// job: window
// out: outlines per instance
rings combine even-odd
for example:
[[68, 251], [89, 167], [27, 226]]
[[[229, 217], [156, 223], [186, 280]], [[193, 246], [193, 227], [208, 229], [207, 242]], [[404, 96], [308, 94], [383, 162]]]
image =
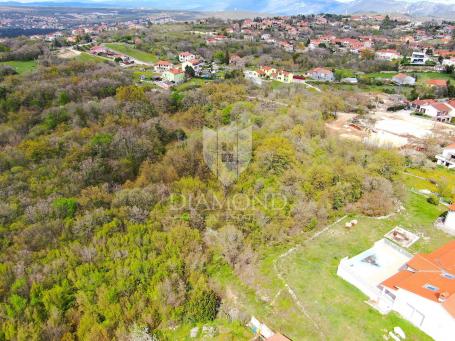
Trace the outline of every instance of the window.
[[453, 275], [448, 273], [445, 273], [441, 274], [441, 276], [447, 279], [455, 279], [455, 275]]
[[430, 284], [425, 284], [423, 287], [431, 291], [434, 291], [435, 292], [439, 290], [439, 288]]

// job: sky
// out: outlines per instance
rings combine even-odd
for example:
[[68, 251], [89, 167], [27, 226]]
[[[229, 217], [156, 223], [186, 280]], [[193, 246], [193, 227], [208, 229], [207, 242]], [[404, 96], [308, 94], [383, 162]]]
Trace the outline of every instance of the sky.
[[[151, 8], [169, 10], [179, 9], [184, 10], [209, 11], [222, 11], [226, 10], [247, 11], [261, 13], [290, 14], [303, 13], [303, 14], [327, 12], [330, 13], [340, 13], [346, 11], [340, 6], [347, 5], [357, 0], [164, 0], [65, 0], [0, 0], [0, 3], [8, 1], [13, 1], [25, 3], [36, 2], [53, 2], [57, 3], [74, 2], [113, 5], [117, 7], [132, 8]], [[421, 1], [449, 5], [453, 5], [455, 10], [455, 0], [383, 0], [385, 1], [398, 1], [406, 3], [416, 3]], [[386, 8], [376, 7], [376, 11], [380, 11], [387, 8], [387, 3], [383, 4], [379, 1], [376, 5], [381, 6]], [[365, 9], [365, 0], [363, 1], [361, 8]], [[357, 7], [351, 5], [351, 11]], [[376, 0], [368, 0], [374, 2]]]
[[[70, 2], [68, 1], [77, 2], [108, 2], [112, 3], [117, 2], [120, 4], [126, 2], [122, 0], [120, 1], [112, 0], [0, 0], [0, 2], [5, 2], [12, 1], [24, 3], [31, 2]], [[435, 3], [451, 4], [455, 4], [455, 0], [398, 0], [401, 1], [411, 3], [416, 2], [427, 1]], [[149, 2], [152, 4], [160, 3], [162, 1], [152, 0], [142, 0], [143, 3]], [[183, 4], [187, 5], [189, 0], [182, 0], [180, 1], [173, 1], [177, 3], [181, 2], [182, 6]], [[356, 0], [335, 0], [339, 2], [348, 3]], [[220, 1], [212, 0], [211, 3], [217, 3], [222, 4], [226, 1]], [[134, 2], [134, 0], [129, 0], [130, 3]], [[316, 0], [312, 0], [312, 2], [319, 2]]]

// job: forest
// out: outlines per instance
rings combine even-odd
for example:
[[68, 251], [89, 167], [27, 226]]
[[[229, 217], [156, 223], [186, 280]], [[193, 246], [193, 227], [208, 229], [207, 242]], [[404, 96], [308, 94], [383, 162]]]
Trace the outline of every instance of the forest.
[[[17, 75], [3, 74], [0, 88], [0, 340], [132, 340], [132, 336], [143, 333], [161, 340], [172, 339], [168, 331], [182, 324], [193, 324], [222, 318], [224, 293], [210, 274], [209, 268], [228, 265], [246, 284], [264, 248], [282, 243], [295, 235], [308, 233], [346, 213], [359, 213], [370, 216], [388, 215], [407, 196], [400, 179], [406, 160], [394, 150], [369, 147], [354, 141], [342, 140], [327, 133], [325, 124], [337, 111], [364, 112], [370, 104], [369, 97], [361, 93], [348, 93], [341, 90], [319, 93], [295, 86], [274, 89], [270, 86], [259, 88], [240, 78], [214, 81], [177, 88], [167, 92], [133, 83], [131, 73], [109, 62], [59, 61], [42, 51], [37, 71]], [[248, 169], [229, 187], [223, 186], [211, 172], [203, 160], [202, 128], [226, 126], [239, 119], [253, 129], [253, 157]], [[233, 199], [238, 193], [254, 200], [272, 195], [282, 199], [279, 210], [260, 204], [250, 211], [174, 204], [177, 197]], [[9, 49], [8, 54], [36, 48], [19, 44]]]

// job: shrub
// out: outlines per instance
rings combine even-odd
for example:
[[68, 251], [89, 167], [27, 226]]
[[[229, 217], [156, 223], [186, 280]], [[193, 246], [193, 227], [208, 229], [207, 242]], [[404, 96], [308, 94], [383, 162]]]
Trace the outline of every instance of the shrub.
[[438, 205], [439, 204], [439, 200], [438, 196], [434, 195], [432, 195], [427, 198], [427, 202], [434, 205]]

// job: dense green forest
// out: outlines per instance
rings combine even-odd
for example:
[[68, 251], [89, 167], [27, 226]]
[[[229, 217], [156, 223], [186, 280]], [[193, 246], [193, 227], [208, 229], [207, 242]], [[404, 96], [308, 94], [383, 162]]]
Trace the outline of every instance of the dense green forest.
[[[224, 293], [210, 276], [209, 268], [228, 264], [240, 278], [252, 268], [264, 247], [281, 243], [294, 235], [308, 232], [350, 211], [375, 216], [389, 214], [405, 194], [400, 181], [404, 159], [393, 150], [368, 148], [359, 143], [339, 139], [327, 134], [324, 123], [338, 110], [364, 112], [369, 104], [367, 97], [360, 94], [318, 93], [295, 87], [273, 89], [269, 86], [257, 88], [241, 79], [212, 81], [199, 85], [188, 85], [166, 92], [133, 84], [131, 73], [112, 64], [56, 60], [42, 59], [36, 71], [19, 75], [2, 74], [0, 88], [0, 340], [126, 340], [139, 330], [166, 340], [166, 331], [181, 324], [211, 321], [220, 314]], [[240, 117], [253, 126], [253, 158], [249, 167], [235, 184], [226, 189], [207, 168], [202, 155], [202, 128], [228, 124]], [[282, 201], [276, 206], [258, 205], [248, 210], [206, 206], [199, 203], [214, 197], [226, 202], [240, 194], [254, 202], [274, 195]], [[191, 196], [199, 205], [176, 204], [176, 199]]]

